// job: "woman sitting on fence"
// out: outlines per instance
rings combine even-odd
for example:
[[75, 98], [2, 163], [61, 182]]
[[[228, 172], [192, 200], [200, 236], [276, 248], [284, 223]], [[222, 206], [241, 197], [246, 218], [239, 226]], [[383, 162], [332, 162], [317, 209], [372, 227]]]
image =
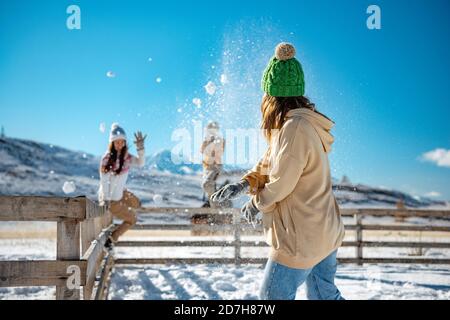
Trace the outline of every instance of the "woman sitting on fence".
[[118, 238], [135, 224], [137, 220], [135, 209], [140, 207], [140, 200], [133, 194], [125, 188], [126, 183], [129, 171], [131, 167], [142, 167], [145, 163], [145, 159], [144, 144], [146, 136], [143, 136], [141, 132], [135, 133], [135, 140], [138, 156], [133, 156], [128, 152], [127, 139], [124, 129], [120, 127], [116, 122], [111, 127], [108, 150], [101, 160], [100, 173], [100, 187], [98, 193], [100, 205], [108, 205], [110, 211], [114, 217], [123, 220], [122, 224], [117, 227], [112, 233], [107, 243], [107, 247], [112, 243], [117, 242]]
[[332, 191], [332, 185], [328, 157], [334, 138], [329, 132], [335, 123], [316, 110], [314, 105], [304, 95], [304, 77], [301, 65], [294, 56], [296, 51], [291, 44], [282, 43], [278, 46], [263, 75], [262, 86], [265, 93], [261, 104], [262, 118], [262, 127], [269, 146], [264, 156], [252, 170], [238, 183], [225, 186], [213, 195], [213, 201], [221, 201], [234, 198], [248, 190], [252, 197], [241, 210], [250, 222], [254, 222], [257, 214], [261, 210], [264, 229], [271, 249], [260, 294], [261, 299], [294, 299], [299, 286], [306, 281], [307, 297], [311, 299], [343, 299], [334, 282], [337, 264], [336, 253], [344, 238], [344, 229], [338, 206]]

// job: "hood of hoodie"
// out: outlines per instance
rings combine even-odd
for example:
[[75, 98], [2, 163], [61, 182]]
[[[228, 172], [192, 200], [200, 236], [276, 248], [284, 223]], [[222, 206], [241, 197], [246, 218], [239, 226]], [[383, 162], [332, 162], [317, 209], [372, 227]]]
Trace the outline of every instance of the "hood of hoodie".
[[322, 114], [312, 110], [305, 108], [299, 108], [297, 109], [292, 109], [286, 114], [286, 118], [299, 117], [303, 118], [309, 122], [314, 128], [320, 138], [325, 152], [328, 153], [331, 151], [331, 146], [334, 142], [334, 138], [330, 131], [334, 125], [334, 122]]

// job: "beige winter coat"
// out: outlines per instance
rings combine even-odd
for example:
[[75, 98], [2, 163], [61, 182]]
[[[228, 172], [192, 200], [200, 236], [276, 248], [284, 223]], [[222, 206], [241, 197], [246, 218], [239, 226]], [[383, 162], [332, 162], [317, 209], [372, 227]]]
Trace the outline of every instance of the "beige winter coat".
[[[304, 269], [311, 268], [326, 257], [341, 245], [344, 235], [344, 228], [341, 218], [338, 205], [332, 191], [332, 184], [328, 157], [334, 138], [329, 132], [334, 123], [323, 115], [306, 108], [301, 108], [288, 111], [287, 119], [280, 131], [272, 136], [270, 148], [268, 152], [252, 170], [247, 176], [260, 176], [262, 180], [267, 180], [264, 186], [253, 198], [253, 202], [263, 215], [263, 224], [268, 243], [271, 247], [271, 258], [275, 261], [288, 267]], [[268, 171], [263, 173], [261, 169], [266, 167]], [[264, 158], [268, 163], [264, 165]]]

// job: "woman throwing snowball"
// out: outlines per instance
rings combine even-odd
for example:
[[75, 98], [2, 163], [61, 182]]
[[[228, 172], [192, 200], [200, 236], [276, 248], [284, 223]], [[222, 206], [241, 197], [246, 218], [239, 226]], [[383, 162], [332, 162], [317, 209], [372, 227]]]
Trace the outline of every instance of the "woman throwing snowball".
[[123, 220], [122, 224], [117, 227], [112, 233], [107, 244], [108, 247], [112, 243], [117, 242], [118, 238], [133, 226], [137, 220], [135, 209], [140, 207], [140, 201], [136, 196], [126, 189], [126, 183], [130, 168], [135, 167], [143, 167], [145, 163], [145, 159], [144, 144], [146, 136], [143, 136], [141, 132], [135, 133], [135, 143], [138, 155], [137, 157], [132, 155], [128, 152], [127, 139], [124, 129], [115, 122], [111, 128], [108, 150], [101, 160], [100, 171], [100, 187], [98, 192], [99, 202], [102, 205], [107, 204], [112, 215], [116, 218]]
[[264, 94], [261, 107], [262, 117], [262, 128], [269, 145], [268, 150], [256, 166], [237, 183], [225, 186], [212, 195], [212, 201], [222, 201], [235, 198], [246, 191], [253, 196], [242, 208], [243, 213], [250, 222], [254, 222], [257, 214], [261, 211], [264, 230], [271, 248], [260, 293], [261, 299], [294, 299], [299, 286], [306, 282], [308, 299], [343, 299], [334, 281], [337, 266], [336, 253], [344, 238], [344, 229], [338, 206], [332, 191], [332, 183], [328, 158], [334, 138], [329, 132], [335, 123], [316, 110], [314, 105], [304, 95], [304, 77], [301, 65], [295, 57], [295, 49], [291, 44], [281, 43], [276, 48], [275, 55], [270, 61], [263, 75], [262, 84]]

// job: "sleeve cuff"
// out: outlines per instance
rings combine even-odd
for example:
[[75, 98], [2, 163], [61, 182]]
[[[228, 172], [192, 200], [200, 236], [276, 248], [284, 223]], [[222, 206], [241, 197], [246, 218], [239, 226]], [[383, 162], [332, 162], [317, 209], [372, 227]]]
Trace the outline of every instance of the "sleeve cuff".
[[276, 206], [276, 204], [273, 204], [267, 207], [265, 207], [260, 204], [258, 204], [257, 197], [258, 196], [253, 196], [252, 198], [252, 202], [255, 207], [261, 212], [265, 214], [270, 213], [275, 210]]

